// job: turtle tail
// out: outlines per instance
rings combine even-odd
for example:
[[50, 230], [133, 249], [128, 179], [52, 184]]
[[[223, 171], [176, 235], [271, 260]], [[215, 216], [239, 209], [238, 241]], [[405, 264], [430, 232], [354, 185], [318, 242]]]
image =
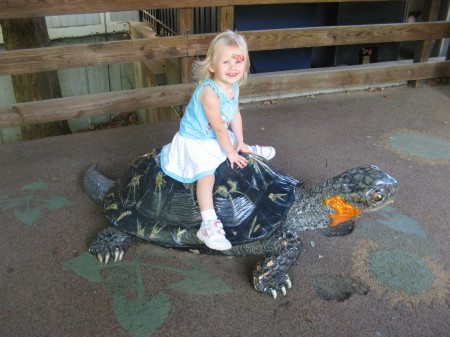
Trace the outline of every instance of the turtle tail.
[[99, 173], [97, 169], [99, 164], [94, 164], [88, 168], [84, 173], [83, 180], [83, 186], [85, 191], [89, 196], [93, 200], [98, 204], [102, 206], [104, 198], [106, 194], [109, 190], [113, 184], [113, 181]]

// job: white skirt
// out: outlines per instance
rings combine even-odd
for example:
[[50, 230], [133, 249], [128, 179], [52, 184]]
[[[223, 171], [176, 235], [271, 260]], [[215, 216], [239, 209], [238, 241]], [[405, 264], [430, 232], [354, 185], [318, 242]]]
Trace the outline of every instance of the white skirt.
[[[205, 176], [213, 174], [219, 165], [227, 159], [226, 153], [221, 147], [217, 139], [205, 140], [192, 139], [181, 136], [176, 133], [171, 143], [164, 146], [161, 152], [161, 166], [165, 174], [166, 174], [174, 179], [184, 183], [191, 183]], [[235, 135], [230, 131], [228, 131], [233, 144], [235, 144]]]

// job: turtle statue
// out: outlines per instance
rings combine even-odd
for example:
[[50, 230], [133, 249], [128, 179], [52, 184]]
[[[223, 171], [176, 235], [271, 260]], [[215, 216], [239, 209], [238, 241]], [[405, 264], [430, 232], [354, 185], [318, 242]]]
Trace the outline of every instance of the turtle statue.
[[121, 260], [124, 252], [132, 243], [145, 241], [166, 247], [183, 249], [203, 253], [221, 254], [231, 256], [264, 255], [253, 272], [253, 285], [257, 291], [271, 295], [275, 298], [280, 293], [286, 294], [286, 289], [292, 286], [288, 273], [301, 251], [302, 245], [300, 235], [303, 231], [331, 227], [341, 236], [352, 230], [348, 224], [363, 213], [374, 211], [393, 202], [398, 189], [398, 182], [375, 166], [364, 166], [355, 168], [308, 189], [304, 189], [301, 181], [281, 173], [269, 165], [264, 158], [247, 153], [248, 165], [242, 169], [236, 167], [232, 169], [227, 161], [221, 164], [215, 172], [215, 183], [213, 191], [214, 205], [219, 218], [223, 224], [227, 239], [232, 243], [232, 249], [225, 251], [212, 251], [197, 238], [196, 233], [202, 221], [195, 197], [195, 184], [183, 184], [165, 175], [160, 166], [160, 148], [134, 160], [121, 179], [115, 182], [99, 173], [95, 164], [85, 171], [83, 181], [85, 191], [93, 200], [102, 205], [107, 219], [111, 226], [96, 235], [88, 249], [103, 263]]

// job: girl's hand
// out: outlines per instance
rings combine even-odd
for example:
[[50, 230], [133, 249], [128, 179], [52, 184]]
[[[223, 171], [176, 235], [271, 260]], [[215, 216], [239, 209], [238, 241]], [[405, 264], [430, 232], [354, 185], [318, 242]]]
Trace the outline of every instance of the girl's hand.
[[230, 165], [232, 169], [234, 165], [235, 164], [240, 168], [242, 168], [246, 166], [247, 164], [247, 160], [243, 156], [239, 155], [237, 151], [233, 151], [229, 153], [228, 152], [227, 157], [230, 162]]
[[247, 144], [243, 143], [236, 143], [236, 147], [235, 148], [238, 153], [240, 152], [245, 153], [253, 153], [253, 152], [249, 146]]

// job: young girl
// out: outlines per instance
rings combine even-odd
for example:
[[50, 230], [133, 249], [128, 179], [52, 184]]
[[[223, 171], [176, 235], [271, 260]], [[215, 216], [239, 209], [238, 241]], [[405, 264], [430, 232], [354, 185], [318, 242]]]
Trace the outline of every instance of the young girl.
[[[245, 38], [231, 31], [226, 31], [215, 37], [209, 47], [206, 58], [202, 61], [197, 61], [194, 67], [194, 75], [201, 83], [196, 89], [186, 109], [180, 124], [180, 129], [175, 135], [171, 143], [165, 146], [161, 153], [161, 165], [164, 172], [169, 176], [183, 183], [191, 183], [197, 180], [196, 194], [201, 214], [202, 224], [196, 236], [210, 248], [217, 250], [226, 250], [231, 248], [231, 243], [226, 239], [222, 224], [217, 218], [213, 203], [213, 187], [215, 180], [214, 173], [217, 167], [228, 158], [231, 168], [235, 165], [242, 168], [247, 165], [247, 161], [239, 152], [255, 153], [264, 157], [269, 160], [275, 156], [275, 149], [271, 147], [251, 146], [244, 144], [242, 120], [238, 105], [239, 87], [246, 81], [249, 68], [248, 50]], [[227, 130], [230, 125], [233, 132]]]

